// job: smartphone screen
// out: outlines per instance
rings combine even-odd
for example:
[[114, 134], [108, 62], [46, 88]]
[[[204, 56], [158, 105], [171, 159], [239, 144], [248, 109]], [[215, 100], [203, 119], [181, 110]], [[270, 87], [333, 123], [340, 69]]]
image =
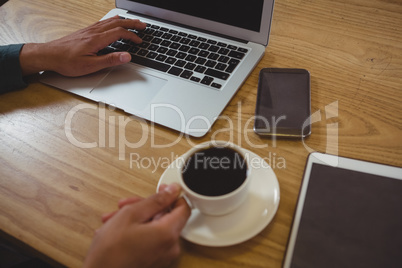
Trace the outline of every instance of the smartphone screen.
[[311, 133], [310, 118], [311, 107], [310, 102], [310, 76], [309, 71], [302, 69], [265, 68], [260, 71], [256, 108], [256, 114], [254, 126], [254, 131], [258, 134], [263, 135], [283, 137], [306, 137]]

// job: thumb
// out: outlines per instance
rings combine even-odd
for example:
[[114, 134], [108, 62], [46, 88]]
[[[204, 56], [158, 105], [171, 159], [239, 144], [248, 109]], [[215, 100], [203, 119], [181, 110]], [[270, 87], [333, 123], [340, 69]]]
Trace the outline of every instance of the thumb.
[[98, 62], [99, 66], [97, 66], [101, 69], [115, 66], [130, 62], [131, 61], [131, 57], [130, 53], [126, 52], [113, 52], [115, 53], [105, 54], [107, 55], [98, 56]]
[[181, 191], [180, 185], [173, 183], [164, 188], [163, 190], [155, 194], [148, 198], [129, 206], [132, 208], [132, 218], [136, 221], [142, 222], [146, 222], [153, 218], [156, 215], [164, 211], [173, 205], [177, 199]]

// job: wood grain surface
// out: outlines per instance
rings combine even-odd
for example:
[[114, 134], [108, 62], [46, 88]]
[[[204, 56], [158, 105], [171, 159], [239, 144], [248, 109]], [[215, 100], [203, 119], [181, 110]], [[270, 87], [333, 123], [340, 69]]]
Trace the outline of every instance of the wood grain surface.
[[[319, 151], [402, 167], [402, 1], [385, 0], [276, 0], [270, 40], [264, 57], [225, 109], [208, 134], [200, 139], [189, 138], [178, 133], [87, 100], [43, 85], [34, 76], [28, 88], [0, 96], [0, 230], [29, 245], [50, 258], [68, 267], [81, 267], [95, 230], [101, 226], [100, 216], [117, 208], [117, 200], [134, 195], [145, 197], [154, 193], [159, 179], [168, 164], [195, 144], [212, 139], [231, 141], [270, 160], [280, 185], [281, 202], [275, 218], [260, 234], [246, 242], [234, 246], [219, 248], [209, 248], [182, 241], [182, 256], [171, 267], [281, 267], [306, 160], [310, 151]], [[306, 140], [274, 140], [260, 138], [252, 130], [259, 70], [266, 67], [306, 68], [311, 74], [312, 113], [322, 116], [312, 126], [312, 135]], [[57, 0], [49, 1], [10, 0], [0, 8], [0, 45], [24, 42], [45, 42], [65, 35], [98, 21], [114, 6], [114, 0]], [[69, 141], [70, 136], [92, 148], [79, 148]], [[85, 104], [84, 108], [72, 113], [77, 106]]]

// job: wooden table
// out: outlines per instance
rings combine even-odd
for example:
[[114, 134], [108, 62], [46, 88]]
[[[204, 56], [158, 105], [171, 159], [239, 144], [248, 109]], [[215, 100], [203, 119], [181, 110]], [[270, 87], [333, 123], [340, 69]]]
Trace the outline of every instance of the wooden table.
[[[94, 230], [101, 226], [100, 214], [116, 209], [116, 203], [120, 198], [135, 195], [146, 197], [154, 193], [158, 180], [167, 166], [143, 163], [142, 168], [130, 164], [130, 154], [137, 154], [142, 158], [171, 162], [195, 144], [213, 139], [230, 140], [264, 157], [269, 158], [280, 183], [281, 202], [276, 216], [266, 229], [250, 240], [238, 245], [221, 248], [208, 248], [183, 241], [183, 254], [172, 267], [281, 267], [306, 159], [310, 150], [339, 154], [345, 156], [402, 167], [402, 1], [352, 0], [316, 0], [300, 1], [276, 0], [270, 43], [262, 60], [223, 112], [233, 123], [232, 128], [228, 120], [219, 119], [208, 134], [200, 139], [180, 137], [179, 133], [130, 118], [128, 114], [108, 109], [88, 100], [54, 89], [34, 81], [24, 90], [0, 96], [0, 227], [3, 232], [27, 244], [55, 261], [70, 267], [80, 267], [93, 237]], [[259, 70], [265, 67], [292, 67], [309, 69], [312, 77], [312, 112], [321, 115], [321, 119], [312, 125], [312, 135], [303, 142], [299, 140], [278, 140], [262, 139], [252, 132], [252, 123], [246, 123], [254, 114]], [[45, 42], [65, 35], [96, 22], [114, 6], [114, 0], [58, 0], [48, 1], [10, 0], [0, 8], [0, 44], [24, 42]], [[94, 148], [83, 149], [75, 146], [68, 140], [65, 121], [71, 109], [80, 104], [87, 104], [88, 108], [77, 111], [71, 119], [71, 132], [79, 142], [96, 143]], [[140, 148], [119, 147], [119, 135], [123, 135], [130, 143], [145, 142]], [[130, 121], [127, 125], [119, 125], [119, 119]]]

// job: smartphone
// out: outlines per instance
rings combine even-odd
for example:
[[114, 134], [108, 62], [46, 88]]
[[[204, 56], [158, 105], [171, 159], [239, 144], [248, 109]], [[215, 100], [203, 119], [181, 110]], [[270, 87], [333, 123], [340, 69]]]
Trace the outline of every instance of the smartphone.
[[310, 75], [309, 71], [302, 69], [272, 68], [265, 68], [260, 70], [255, 115], [254, 130], [257, 134], [265, 136], [285, 137], [292, 138], [303, 138], [309, 136], [311, 132], [310, 116], [311, 112], [310, 81]]

